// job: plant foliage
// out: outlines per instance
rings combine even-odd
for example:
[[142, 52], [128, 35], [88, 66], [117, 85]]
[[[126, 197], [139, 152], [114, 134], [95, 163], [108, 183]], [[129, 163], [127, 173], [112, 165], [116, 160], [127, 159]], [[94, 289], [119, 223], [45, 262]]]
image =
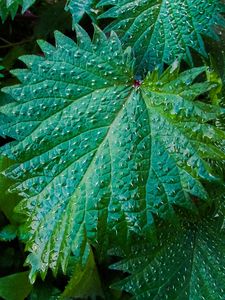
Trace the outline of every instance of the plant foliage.
[[163, 61], [169, 64], [173, 62], [177, 57], [181, 57], [191, 64], [192, 62], [191, 48], [203, 56], [207, 56], [202, 37], [204, 35], [215, 39], [217, 35], [214, 30], [216, 25], [224, 25], [224, 20], [221, 15], [224, 11], [224, 4], [222, 1], [198, 0], [189, 1], [175, 0], [140, 0], [136, 1], [124, 0], [116, 0], [112, 1], [106, 0], [101, 0], [99, 6], [109, 5], [113, 4], [113, 7], [105, 12], [101, 17], [117, 19], [107, 27], [107, 31], [114, 29], [121, 38], [121, 41], [126, 45], [132, 46], [136, 54], [137, 59], [138, 69], [142, 67], [145, 69], [160, 63]]
[[94, 0], [83, 0], [79, 1], [73, 0], [68, 0], [66, 5], [65, 9], [71, 13], [73, 20], [74, 24], [75, 24], [79, 23], [82, 18], [85, 14], [85, 13], [90, 16], [95, 21], [98, 14], [99, 10], [97, 7], [95, 7], [98, 1]]
[[22, 7], [22, 13], [23, 13], [36, 1], [34, 0], [13, 0], [9, 1], [5, 0], [1, 0], [0, 3], [0, 16], [3, 22], [5, 21], [9, 14], [12, 18], [14, 18], [20, 6]]
[[[0, 133], [2, 144], [0, 148], [0, 238], [0, 297], [6, 300], [62, 299], [110, 299], [114, 300], [141, 299], [219, 300], [225, 298], [224, 223], [225, 134], [224, 129], [224, 1], [192, 1], [166, 0], [111, 1], [105, 0], [54, 2], [41, 0], [36, 2], [0, 2], [0, 16], [4, 22], [9, 14], [13, 18], [1, 24], [3, 34], [0, 38], [1, 75], [0, 112]], [[22, 15], [17, 8], [22, 5]], [[19, 290], [10, 288], [17, 285]], [[31, 10], [23, 14], [31, 5]]]
[[223, 299], [225, 292], [224, 288], [225, 286], [224, 248], [224, 230], [220, 228], [224, 219], [222, 216], [199, 221], [195, 223], [186, 222], [181, 228], [177, 229], [170, 226], [161, 230], [158, 244], [152, 245], [148, 243], [142, 243], [133, 247], [131, 253], [123, 260], [111, 267], [133, 274], [114, 286], [117, 288], [122, 288], [134, 295], [133, 299], [206, 299]]

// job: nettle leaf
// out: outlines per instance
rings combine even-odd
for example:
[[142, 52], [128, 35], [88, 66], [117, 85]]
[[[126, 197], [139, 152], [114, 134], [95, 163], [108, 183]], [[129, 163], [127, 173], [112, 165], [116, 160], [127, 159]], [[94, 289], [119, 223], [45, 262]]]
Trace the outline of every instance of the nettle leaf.
[[80, 22], [85, 13], [89, 15], [92, 19], [94, 21], [96, 21], [97, 16], [99, 12], [99, 9], [96, 8], [96, 3], [97, 5], [98, 0], [79, 0], [81, 1], [73, 0], [67, 0], [67, 5], [66, 3], [65, 9], [66, 11], [70, 11], [71, 14], [73, 19], [73, 23], [74, 25]]
[[224, 137], [224, 133], [213, 125], [213, 120], [222, 113], [222, 109], [198, 100], [198, 96], [214, 87], [210, 82], [192, 83], [206, 68], [197, 68], [179, 74], [179, 69], [174, 65], [161, 75], [156, 71], [149, 74], [142, 84], [133, 81], [133, 60], [128, 49], [124, 52], [117, 36], [113, 32], [108, 39], [97, 27], [92, 41], [81, 28], [77, 27], [77, 44], [57, 31], [55, 47], [43, 41], [39, 42], [45, 56], [25, 56], [21, 58], [29, 68], [12, 72], [20, 79], [21, 84], [3, 89], [16, 100], [0, 108], [1, 112], [10, 118], [3, 126], [4, 134], [18, 140], [1, 147], [1, 153], [17, 162], [5, 171], [5, 175], [18, 182], [11, 191], [17, 191], [23, 198], [17, 210], [28, 215], [26, 224], [30, 237], [26, 249], [31, 252], [26, 261], [32, 266], [31, 281], [35, 280], [36, 273], [40, 271], [43, 278], [50, 267], [56, 274], [60, 264], [65, 272], [70, 252], [81, 262], [90, 245], [98, 247], [104, 244], [107, 249], [107, 239], [126, 245], [132, 240], [133, 233], [140, 234], [151, 231], [153, 223], [153, 213], [170, 220], [174, 219], [174, 204], [194, 210], [195, 206], [191, 199], [192, 195], [207, 202], [208, 198], [201, 181], [215, 181], [214, 173], [207, 162], [208, 158], [221, 161], [225, 155], [217, 145]]
[[182, 229], [176, 229], [170, 226], [161, 228], [158, 245], [152, 245], [148, 243], [141, 242], [133, 247], [131, 252], [125, 259], [115, 264], [110, 268], [132, 274], [123, 280], [113, 285], [114, 288], [122, 289], [132, 294], [132, 298], [137, 300], [142, 299], [173, 299], [188, 300], [201, 299], [205, 300], [212, 299], [224, 299], [225, 295], [225, 260], [224, 256], [225, 246], [225, 236], [224, 229], [221, 229], [221, 218], [217, 217], [211, 219], [185, 224]]
[[115, 30], [118, 34], [123, 44], [133, 47], [137, 58], [137, 67], [139, 72], [151, 68], [157, 64], [159, 64], [163, 61], [170, 64], [178, 57], [184, 58], [187, 62], [192, 63], [192, 58], [190, 50], [193, 49], [202, 55], [207, 56], [203, 42], [202, 35], [208, 36], [215, 39], [217, 36], [214, 30], [215, 25], [224, 25], [224, 21], [221, 16], [224, 11], [224, 4], [219, 0], [214, 1], [208, 0], [195, 0], [191, 1], [175, 0], [140, 0], [136, 1], [124, 0], [101, 0], [98, 6], [102, 6], [113, 5], [113, 7], [102, 14], [101, 18], [116, 18], [106, 29], [106, 31]]
[[[5, 123], [10, 121], [8, 117], [4, 114], [0, 112], [0, 137], [5, 137], [3, 133], [3, 128], [5, 125]], [[8, 103], [10, 103], [13, 99], [8, 95], [0, 91], [0, 106], [2, 106]], [[0, 159], [0, 171], [2, 167], [1, 164], [1, 157]]]
[[20, 6], [22, 7], [22, 13], [23, 13], [36, 1], [34, 0], [0, 0], [0, 16], [3, 22], [5, 21], [9, 14], [10, 16], [11, 14], [12, 19], [14, 18]]

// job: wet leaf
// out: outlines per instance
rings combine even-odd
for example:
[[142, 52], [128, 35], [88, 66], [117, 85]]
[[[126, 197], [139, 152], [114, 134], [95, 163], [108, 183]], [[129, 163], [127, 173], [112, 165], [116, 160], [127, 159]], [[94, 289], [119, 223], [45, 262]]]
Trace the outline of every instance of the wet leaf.
[[100, 10], [96, 8], [96, 3], [97, 5], [98, 0], [79, 0], [81, 1], [73, 0], [68, 0], [66, 6], [65, 5], [65, 10], [70, 12], [72, 16], [73, 20], [73, 25], [74, 25], [80, 22], [85, 13], [89, 15], [93, 21], [97, 19], [97, 16]]
[[133, 70], [133, 59], [129, 48], [124, 51], [116, 34], [112, 33], [109, 38], [96, 27], [92, 42], [89, 36], [77, 25], [77, 43], [58, 32], [56, 34], [56, 47], [40, 40], [44, 56], [24, 56], [20, 59], [27, 64], [27, 69], [14, 70], [13, 74], [19, 78], [21, 84], [3, 89], [16, 100], [1, 107], [0, 111], [10, 119], [2, 125], [2, 133], [17, 140], [1, 147], [1, 154], [17, 162], [3, 172], [5, 176], [17, 182], [9, 190], [19, 193], [23, 198], [16, 210], [26, 215], [25, 227], [30, 237], [25, 249], [30, 252], [26, 262], [32, 267], [30, 278], [33, 283], [38, 271], [44, 279], [49, 267], [56, 274], [60, 265], [65, 273], [71, 252], [80, 264], [85, 259], [87, 250], [91, 245], [96, 248], [103, 247], [106, 253], [108, 240], [126, 246], [131, 242], [134, 234], [148, 235], [154, 226], [154, 214], [173, 223], [176, 219], [174, 205], [197, 211], [191, 196], [197, 197], [200, 201], [211, 202], [202, 182], [214, 182], [219, 180], [207, 160], [224, 161], [225, 155], [218, 145], [224, 140], [224, 132], [215, 127], [214, 120], [224, 111], [217, 105], [207, 104], [204, 97], [215, 85], [209, 82], [195, 82], [196, 78], [205, 71], [205, 68], [197, 68], [179, 73], [179, 66], [176, 62], [161, 75], [157, 70], [149, 74], [143, 82], [135, 85]]
[[101, 0], [97, 7], [112, 5], [114, 6], [104, 13], [100, 18], [114, 18], [115, 20], [107, 27], [106, 31], [115, 30], [118, 34], [123, 44], [133, 47], [137, 60], [137, 70], [141, 73], [163, 62], [170, 64], [178, 57], [183, 58], [192, 65], [192, 58], [191, 49], [206, 57], [207, 55], [202, 36], [207, 36], [214, 39], [218, 38], [214, 30], [216, 25], [220, 25], [224, 26], [225, 22], [221, 15], [224, 11], [224, 5], [222, 1], [200, 0], [185, 1], [181, 0], [140, 0], [136, 1], [124, 0]]
[[225, 261], [224, 257], [225, 245], [225, 237], [224, 228], [221, 230], [221, 217], [214, 218], [200, 221], [196, 223], [187, 223], [180, 229], [176, 229], [170, 226], [160, 228], [159, 243], [155, 246], [145, 243], [140, 243], [134, 246], [130, 254], [120, 262], [113, 265], [111, 268], [132, 274], [125, 279], [115, 284], [112, 288], [120, 288], [134, 295], [131, 299], [139, 300], [144, 299], [171, 299], [188, 300], [201, 299], [205, 300], [212, 299], [224, 299], [225, 295]]

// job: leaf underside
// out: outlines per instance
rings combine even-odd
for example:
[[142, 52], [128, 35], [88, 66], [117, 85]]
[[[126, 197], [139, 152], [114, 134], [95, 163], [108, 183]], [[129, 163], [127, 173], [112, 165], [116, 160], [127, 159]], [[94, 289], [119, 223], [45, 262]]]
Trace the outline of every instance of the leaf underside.
[[225, 156], [218, 145], [224, 138], [224, 133], [213, 125], [213, 120], [223, 112], [218, 106], [208, 104], [198, 100], [198, 96], [214, 87], [210, 82], [194, 83], [195, 78], [203, 72], [205, 68], [196, 68], [179, 74], [179, 68], [173, 65], [160, 76], [156, 70], [149, 75], [138, 89], [133, 84], [133, 61], [129, 48], [124, 52], [117, 36], [113, 32], [108, 39], [97, 27], [92, 41], [81, 28], [77, 26], [77, 44], [57, 31], [56, 36], [56, 46], [40, 41], [44, 56], [24, 56], [20, 59], [25, 62], [28, 68], [12, 71], [20, 80], [21, 84], [3, 89], [16, 100], [0, 108], [0, 112], [6, 115], [9, 120], [2, 125], [3, 134], [17, 139], [1, 148], [1, 154], [18, 162], [5, 171], [5, 175], [17, 182], [10, 190], [19, 192], [23, 199], [17, 208], [18, 212], [26, 213], [27, 219], [26, 226], [30, 236], [25, 249], [31, 252], [26, 261], [32, 266], [31, 281], [35, 281], [36, 273], [40, 272], [44, 278], [49, 267], [56, 273], [60, 265], [65, 272], [71, 252], [81, 261], [89, 246], [106, 245], [109, 239], [125, 245], [132, 237], [133, 233], [143, 234], [150, 231], [154, 222], [153, 213], [166, 220], [174, 220], [174, 204], [195, 211], [192, 195], [203, 201], [210, 201], [200, 180], [212, 182], [216, 179], [208, 163], [208, 159], [221, 161]]
[[[193, 300], [200, 299], [207, 300], [224, 299], [225, 295], [225, 264], [224, 253], [225, 245], [224, 240], [225, 236], [224, 229], [221, 229], [221, 217], [219, 217], [193, 223], [186, 223], [180, 230], [172, 227], [162, 227], [160, 232], [158, 245], [153, 246], [148, 243], [139, 243], [139, 245], [134, 246], [130, 254], [120, 262], [115, 264], [110, 268], [132, 274], [120, 282], [114, 284], [113, 288], [124, 290], [132, 294], [134, 300], [149, 299], [155, 300], [166, 299], [171, 300], [175, 299], [180, 300]], [[114, 251], [114, 254], [118, 255], [118, 251]]]
[[177, 57], [184, 58], [188, 63], [192, 64], [192, 56], [190, 50], [193, 49], [203, 56], [207, 56], [202, 35], [215, 39], [218, 37], [214, 30], [216, 25], [224, 25], [224, 19], [220, 16], [224, 11], [224, 4], [219, 0], [212, 1], [208, 0], [140, 0], [136, 1], [124, 0], [102, 0], [98, 5], [99, 7], [103, 6], [112, 5], [114, 6], [101, 15], [101, 18], [116, 18], [106, 29], [106, 31], [115, 30], [121, 39], [122, 43], [128, 46], [132, 46], [134, 50], [137, 61], [137, 68], [140, 73], [147, 69], [148, 70], [163, 61], [166, 63], [171, 64]]

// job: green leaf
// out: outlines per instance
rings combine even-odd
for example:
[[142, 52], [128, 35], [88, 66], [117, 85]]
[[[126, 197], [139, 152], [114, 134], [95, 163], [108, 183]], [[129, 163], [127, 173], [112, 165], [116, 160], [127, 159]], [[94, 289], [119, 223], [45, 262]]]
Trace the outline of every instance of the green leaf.
[[70, 11], [71, 14], [73, 19], [73, 23], [74, 25], [80, 22], [85, 13], [89, 15], [92, 19], [94, 21], [96, 21], [96, 18], [98, 14], [99, 11], [100, 10], [95, 7], [98, 1], [99, 0], [79, 0], [81, 1], [73, 0], [67, 0], [67, 5], [66, 3], [65, 9], [66, 11]]
[[97, 268], [95, 262], [94, 256], [92, 251], [89, 247], [89, 249], [87, 249], [87, 262], [82, 266], [79, 264], [75, 263], [73, 274], [61, 297], [63, 299], [70, 297], [82, 299], [89, 297], [93, 298], [91, 299], [96, 299], [96, 296], [103, 296], [100, 279], [99, 277]]
[[[4, 68], [4, 67], [0, 65], [0, 72], [5, 69]], [[4, 77], [4, 75], [0, 73], [0, 78], [0, 79]]]
[[216, 84], [216, 88], [211, 90], [210, 93], [210, 98], [212, 103], [216, 104], [221, 101], [220, 96], [222, 91], [223, 85], [222, 80], [218, 73], [213, 70], [208, 70], [207, 73], [207, 79], [211, 82], [217, 83]]
[[170, 227], [164, 227], [160, 228], [159, 242], [157, 246], [140, 242], [134, 246], [130, 254], [120, 262], [113, 265], [112, 269], [120, 270], [132, 274], [120, 282], [116, 283], [113, 287], [125, 290], [133, 295], [132, 299], [138, 300], [143, 299], [193, 300], [197, 299], [212, 300], [225, 298], [225, 260], [224, 256], [225, 246], [225, 236], [224, 229], [221, 229], [221, 218], [216, 218], [200, 221], [193, 224], [188, 222], [181, 230]]
[[97, 7], [103, 6], [112, 5], [114, 6], [104, 13], [100, 18], [116, 18], [106, 29], [106, 31], [115, 30], [121, 38], [123, 44], [133, 47], [137, 61], [137, 66], [138, 72], [141, 72], [163, 62], [170, 64], [178, 57], [184, 58], [187, 62], [192, 63], [191, 48], [203, 56], [207, 56], [203, 42], [202, 35], [208, 36], [215, 39], [217, 36], [214, 30], [215, 25], [225, 25], [224, 21], [221, 16], [224, 11], [224, 4], [219, 0], [214, 1], [208, 0], [195, 0], [191, 1], [175, 0], [140, 0], [136, 1], [124, 0], [101, 0]]
[[60, 264], [65, 272], [71, 252], [81, 262], [89, 245], [107, 248], [107, 242], [120, 243], [125, 246], [131, 241], [134, 234], [144, 234], [152, 230], [154, 213], [165, 219], [174, 220], [174, 205], [195, 209], [191, 196], [195, 196], [204, 201], [209, 201], [201, 180], [212, 182], [216, 179], [207, 159], [222, 161], [225, 155], [217, 145], [224, 137], [224, 133], [213, 125], [215, 119], [222, 111], [219, 106], [206, 104], [203, 95], [198, 101], [198, 96], [214, 88], [210, 82], [192, 83], [206, 68], [197, 68], [179, 74], [179, 69], [174, 65], [161, 75], [156, 71], [150, 74], [138, 88], [133, 82], [133, 61], [128, 48], [124, 53], [120, 42], [114, 32], [108, 38], [96, 27], [92, 43], [88, 36], [81, 28], [77, 27], [77, 44], [60, 33], [56, 32], [56, 47], [42, 41], [39, 43], [43, 50], [45, 56], [25, 56], [21, 58], [29, 67], [24, 70], [16, 70], [12, 72], [20, 79], [21, 84], [3, 89], [16, 100], [0, 108], [0, 112], [7, 115], [10, 121], [3, 124], [3, 133], [17, 140], [1, 148], [2, 154], [18, 162], [4, 172], [6, 176], [17, 181], [10, 191], [17, 191], [24, 198], [16, 210], [27, 215], [26, 225], [30, 238], [25, 249], [31, 253], [26, 260], [32, 267], [30, 278], [33, 282], [38, 271], [44, 278], [49, 267], [56, 273]]
[[3, 22], [5, 21], [9, 14], [12, 18], [13, 20], [19, 8], [19, 6], [22, 6], [22, 13], [23, 13], [36, 1], [34, 0], [0, 0], [0, 16]]
[[[5, 157], [0, 156], [0, 211], [2, 211], [11, 223], [14, 224], [20, 221], [21, 217], [14, 213], [14, 209], [15, 207], [21, 199], [17, 194], [12, 194], [7, 191], [10, 186], [11, 186], [13, 182], [1, 174], [4, 170], [13, 164], [15, 163], [9, 159]], [[5, 120], [5, 118], [2, 119]]]
[[9, 224], [11, 225], [7, 225], [0, 230], [0, 241], [11, 241], [16, 238], [17, 234], [17, 227], [13, 225]]
[[20, 273], [15, 273], [15, 274], [0, 278], [0, 297], [1, 297], [6, 300], [24, 300], [29, 294], [32, 288], [31, 284], [29, 283], [28, 276], [28, 272], [24, 272]]
[[[3, 128], [5, 124], [5, 123], [9, 122], [9, 118], [4, 114], [3, 115], [0, 111], [0, 137], [5, 137], [3, 133]], [[6, 104], [11, 102], [12, 100], [12, 98], [8, 95], [0, 91], [0, 106], [2, 106]], [[3, 166], [1, 160], [1, 156], [0, 158], [0, 173], [3, 169], [2, 170]], [[1, 173], [0, 175], [0, 181], [1, 179]], [[1, 186], [0, 188], [1, 190]]]
[[16, 62], [18, 58], [19, 57], [23, 55], [28, 52], [28, 47], [26, 47], [26, 44], [20, 44], [22, 45], [17, 45], [10, 47], [10, 48], [7, 52], [2, 63], [7, 71], [10, 71], [12, 69]]
[[54, 300], [59, 299], [60, 291], [60, 290], [53, 285], [50, 281], [44, 280], [46, 281], [42, 282], [41, 281], [36, 283], [33, 286], [32, 290], [27, 299], [30, 300]]
[[224, 84], [225, 80], [225, 54], [224, 50], [225, 44], [225, 28], [216, 28], [216, 32], [219, 36], [220, 37], [219, 41], [217, 41], [207, 40], [207, 44], [206, 42], [207, 47], [207, 51], [210, 52], [210, 60], [209, 58], [206, 62], [206, 64], [211, 66], [214, 71], [217, 72], [218, 75], [222, 80]]

